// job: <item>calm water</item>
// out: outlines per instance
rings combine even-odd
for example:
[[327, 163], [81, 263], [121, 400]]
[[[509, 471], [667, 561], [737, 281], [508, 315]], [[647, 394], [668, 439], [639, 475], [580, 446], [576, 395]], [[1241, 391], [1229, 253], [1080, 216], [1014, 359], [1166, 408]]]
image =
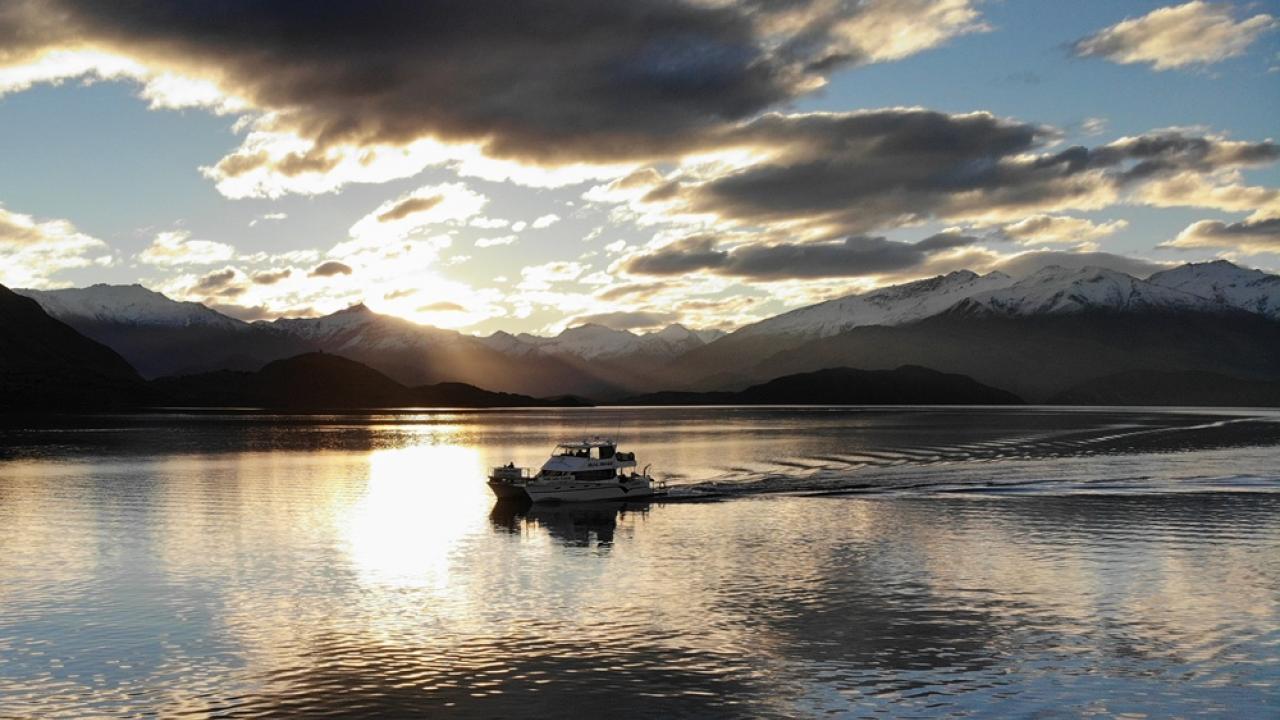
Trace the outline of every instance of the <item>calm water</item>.
[[[1012, 716], [1276, 717], [1280, 710], [1280, 415], [1258, 411], [1169, 412], [658, 408], [297, 417], [230, 414], [62, 417], [0, 420], [0, 717], [113, 715], [284, 716], [386, 712], [468, 717], [605, 713], [615, 717]], [[673, 500], [649, 505], [495, 507], [481, 481], [490, 464], [539, 462], [558, 438], [613, 432], [674, 485]]]

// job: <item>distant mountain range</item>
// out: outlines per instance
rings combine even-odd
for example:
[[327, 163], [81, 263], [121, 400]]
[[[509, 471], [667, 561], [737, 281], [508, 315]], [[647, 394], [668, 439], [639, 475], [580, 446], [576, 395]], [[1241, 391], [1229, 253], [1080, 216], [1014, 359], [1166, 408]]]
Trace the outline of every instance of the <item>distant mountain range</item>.
[[166, 404], [187, 407], [259, 407], [293, 409], [344, 409], [398, 407], [504, 407], [577, 406], [585, 403], [575, 398], [541, 399], [528, 396], [492, 392], [462, 383], [443, 383], [410, 388], [365, 365], [340, 356], [322, 353], [308, 353], [271, 362], [257, 372], [223, 371], [153, 380], [150, 387]]
[[904, 366], [893, 370], [860, 370], [849, 368], [833, 368], [782, 377], [735, 392], [662, 392], [638, 396], [620, 402], [629, 405], [770, 405], [774, 404], [809, 405], [871, 405], [894, 404], [919, 405], [1022, 405], [1022, 400], [1014, 394], [984, 385], [962, 375], [942, 373], [922, 367]]
[[982, 276], [961, 272], [803, 308], [741, 329], [681, 357], [669, 374], [674, 390], [737, 389], [783, 375], [841, 366], [880, 370], [908, 364], [968, 375], [979, 382], [1010, 391], [1032, 402], [1042, 402], [1084, 382], [1125, 371], [1209, 372], [1245, 380], [1280, 381], [1280, 278], [1219, 261], [1183, 266], [1142, 279], [1107, 269], [1048, 267], [1018, 281], [998, 273]]
[[[1105, 378], [1133, 372], [1202, 373], [1238, 380], [1237, 396], [1251, 383], [1280, 382], [1280, 277], [1220, 261], [1179, 266], [1144, 279], [1105, 269], [1046, 267], [1024, 278], [964, 271], [848, 296], [787, 312], [724, 334], [673, 326], [644, 335], [592, 324], [571, 328], [554, 337], [498, 332], [484, 338], [425, 326], [373, 312], [361, 305], [324, 317], [245, 323], [195, 303], [177, 302], [136, 285], [16, 292], [36, 300], [48, 314], [118, 353], [148, 378], [220, 371], [254, 371], [273, 361], [313, 352], [342, 356], [366, 365], [407, 389], [453, 381], [531, 397], [573, 395], [611, 401], [653, 392], [736, 392], [785, 376], [836, 368], [889, 370], [912, 364], [967, 377], [1034, 402], [1056, 400], [1091, 383], [1096, 402], [1107, 402]], [[1171, 402], [1198, 396], [1171, 383], [1161, 390]]]

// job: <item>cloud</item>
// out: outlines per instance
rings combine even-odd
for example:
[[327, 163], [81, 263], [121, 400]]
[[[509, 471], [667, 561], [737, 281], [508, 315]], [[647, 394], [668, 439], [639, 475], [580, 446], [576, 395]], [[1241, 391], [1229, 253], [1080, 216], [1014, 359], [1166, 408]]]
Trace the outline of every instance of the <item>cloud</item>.
[[525, 290], [545, 290], [557, 283], [573, 281], [579, 278], [587, 270], [587, 266], [581, 263], [569, 261], [554, 261], [535, 266], [529, 266], [522, 269], [521, 274], [523, 278], [518, 287]]
[[[973, 0], [906, 0], [743, 2], [596, 0], [517, 0], [496, 4], [467, 2], [332, 4], [310, 9], [303, 18], [288, 2], [245, 3], [232, 14], [203, 3], [156, 0], [106, 7], [90, 0], [19, 2], [0, 16], [0, 38], [6, 48], [0, 70], [9, 73], [9, 90], [74, 77], [129, 77], [145, 83], [143, 94], [158, 106], [254, 109], [253, 137], [208, 171], [230, 195], [328, 192], [342, 183], [408, 177], [431, 163], [459, 161], [458, 148], [469, 147], [489, 176], [519, 172], [502, 161], [552, 168], [666, 157], [696, 149], [723, 128], [817, 90], [840, 68], [894, 60], [937, 46], [955, 36], [984, 29]], [[73, 57], [50, 65], [47, 57], [60, 51]]]
[[384, 223], [402, 219], [416, 213], [424, 212], [438, 206], [445, 199], [443, 195], [429, 195], [427, 196], [410, 196], [401, 200], [394, 202], [389, 209], [381, 212], [376, 215], [377, 220]]
[[186, 265], [209, 265], [231, 260], [235, 254], [235, 250], [232, 246], [222, 243], [203, 240], [192, 240], [188, 231], [169, 231], [157, 234], [150, 245], [136, 256], [138, 260], [147, 264], [163, 267], [172, 267]]
[[312, 277], [332, 277], [338, 275], [351, 275], [353, 270], [350, 266], [341, 262], [333, 261], [327, 261], [316, 267], [310, 274]]
[[472, 190], [462, 183], [445, 183], [424, 186], [383, 203], [355, 223], [350, 229], [351, 237], [371, 242], [387, 242], [405, 238], [433, 226], [450, 226], [459, 224], [478, 214], [488, 202], [487, 197]]
[[264, 222], [277, 221], [281, 221], [288, 218], [287, 213], [281, 212], [276, 212], [272, 213], [267, 213], [254, 219], [249, 222], [249, 226], [252, 227]]
[[423, 313], [454, 312], [466, 312], [466, 308], [458, 303], [450, 301], [440, 301], [419, 307], [418, 312]]
[[539, 217], [530, 223], [530, 227], [534, 229], [543, 229], [549, 227], [557, 222], [561, 219], [560, 216], [554, 213], [550, 213]]
[[1161, 270], [1168, 269], [1169, 265], [1148, 260], [1101, 252], [1039, 251], [1033, 251], [1019, 254], [1011, 258], [998, 261], [983, 269], [983, 271], [997, 270], [1018, 278], [1029, 276], [1046, 267], [1057, 266], [1068, 268], [1101, 267], [1143, 278]]
[[79, 231], [70, 221], [58, 219], [40, 221], [31, 216], [12, 212], [0, 207], [0, 283], [10, 287], [44, 287], [50, 284], [52, 276], [69, 269], [108, 264], [112, 261], [105, 242]]
[[1120, 202], [1146, 185], [1182, 173], [1214, 174], [1276, 161], [1280, 150], [1272, 141], [1245, 142], [1175, 130], [1156, 131], [1090, 148], [1077, 146], [1046, 153], [1047, 144], [1060, 136], [1052, 129], [995, 117], [988, 113], [949, 114], [921, 109], [894, 108], [872, 111], [765, 116], [736, 130], [732, 136], [744, 155], [710, 171], [689, 167], [646, 195], [637, 211], [739, 226], [768, 226], [810, 236], [857, 234], [936, 219], [990, 223], [1018, 221], [1029, 214], [1098, 209]]
[[1215, 220], [1205, 220], [1194, 223], [1186, 228], [1173, 240], [1160, 246], [1167, 248], [1187, 249], [1204, 248], [1221, 248], [1234, 250], [1248, 254], [1280, 252], [1280, 217], [1269, 218], [1228, 223]]
[[610, 302], [625, 299], [650, 299], [657, 294], [672, 288], [671, 284], [664, 282], [654, 282], [650, 283], [630, 283], [612, 286], [595, 293], [599, 299]]
[[272, 285], [290, 277], [293, 271], [290, 267], [279, 270], [266, 271], [254, 274], [251, 278], [254, 283], [261, 285]]
[[1211, 208], [1229, 212], [1251, 212], [1254, 219], [1280, 215], [1280, 189], [1260, 186], [1248, 186], [1238, 182], [1235, 173], [1228, 173], [1226, 178], [1208, 177], [1194, 173], [1180, 173], [1148, 184], [1135, 193], [1135, 199], [1141, 203], [1158, 207], [1170, 207], [1187, 206]]
[[203, 276], [192, 286], [192, 290], [199, 293], [211, 294], [226, 289], [236, 279], [238, 272], [233, 268], [228, 267], [223, 270], [209, 273]]
[[[260, 320], [271, 320], [281, 316], [279, 312], [264, 305], [248, 306], [211, 302], [205, 304], [210, 308], [225, 315], [247, 322], [252, 322]], [[308, 313], [299, 313], [300, 316], [304, 316]]]
[[693, 236], [650, 251], [640, 253], [623, 261], [621, 268], [628, 273], [642, 275], [678, 275], [699, 271], [758, 280], [872, 276], [918, 268], [933, 253], [971, 245], [977, 238], [954, 233], [940, 233], [915, 243], [895, 242], [882, 237], [856, 236], [837, 241], [798, 243], [749, 242], [725, 249], [715, 236]]
[[1127, 227], [1128, 223], [1124, 220], [1118, 220], [1102, 223], [1095, 223], [1087, 219], [1064, 216], [1036, 214], [1014, 223], [1005, 225], [1000, 229], [1003, 234], [1023, 244], [1053, 243], [1058, 244], [1089, 244]]
[[517, 235], [508, 235], [497, 237], [477, 239], [474, 244], [476, 248], [483, 248], [509, 245], [514, 243], [517, 239]]
[[568, 322], [568, 326], [574, 326], [590, 324], [600, 325], [617, 330], [627, 330], [646, 329], [663, 327], [677, 321], [677, 315], [670, 312], [638, 311], [617, 311], [611, 312], [583, 315], [577, 316]]
[[1103, 58], [1120, 64], [1149, 63], [1157, 70], [1162, 70], [1215, 63], [1243, 54], [1249, 46], [1264, 33], [1277, 28], [1277, 21], [1270, 15], [1258, 14], [1246, 19], [1234, 20], [1231, 4], [1194, 0], [1185, 4], [1160, 8], [1140, 17], [1127, 19], [1074, 43], [1073, 50], [1077, 56]]

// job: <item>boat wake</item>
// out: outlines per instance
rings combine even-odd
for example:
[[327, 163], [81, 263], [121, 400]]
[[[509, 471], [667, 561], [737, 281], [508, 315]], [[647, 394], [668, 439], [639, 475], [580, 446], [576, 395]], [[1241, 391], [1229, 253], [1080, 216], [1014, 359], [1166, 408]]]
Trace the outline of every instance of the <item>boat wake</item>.
[[730, 466], [712, 477], [672, 479], [668, 499], [678, 501], [769, 493], [820, 495], [983, 494], [1039, 494], [1189, 492], [1280, 492], [1280, 419], [1270, 416], [1207, 418], [1155, 427], [1138, 423], [1110, 425], [1086, 430], [1035, 433], [967, 443], [894, 447], [851, 453], [827, 453], [784, 458], [765, 464]]

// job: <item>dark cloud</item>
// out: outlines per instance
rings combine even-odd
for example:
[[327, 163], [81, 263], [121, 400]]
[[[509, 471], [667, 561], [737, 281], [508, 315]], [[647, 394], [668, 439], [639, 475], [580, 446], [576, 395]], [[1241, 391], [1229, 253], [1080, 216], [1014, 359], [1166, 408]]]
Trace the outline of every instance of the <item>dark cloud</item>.
[[466, 308], [457, 303], [448, 301], [441, 301], [422, 306], [418, 308], [418, 312], [465, 312]]
[[1001, 119], [986, 113], [955, 115], [925, 110], [893, 109], [839, 114], [767, 115], [734, 131], [732, 140], [771, 152], [768, 158], [709, 180], [687, 179], [676, 186], [661, 186], [651, 193], [651, 199], [675, 198], [675, 208], [714, 215], [743, 224], [793, 223], [850, 233], [934, 218], [960, 218], [999, 213], [1009, 216], [1064, 207], [1092, 207], [1113, 202], [1117, 193], [1137, 184], [1181, 172], [1207, 172], [1273, 162], [1280, 154], [1274, 142], [1236, 142], [1169, 131], [1128, 138], [1096, 148], [1072, 147], [1051, 154], [1042, 150], [1057, 133], [1039, 126]]
[[388, 210], [377, 215], [377, 220], [384, 223], [402, 219], [412, 214], [428, 210], [438, 205], [444, 200], [443, 196], [436, 195], [427, 197], [409, 197], [397, 203]]
[[[558, 162], [662, 155], [697, 146], [708, 133], [813, 90], [831, 72], [842, 67], [907, 55], [974, 28], [976, 15], [963, 0], [880, 0], [856, 3], [815, 0], [715, 3], [686, 0], [511, 0], [499, 3], [459, 0], [296, 3], [279, 0], [214, 3], [183, 0], [52, 0], [44, 3], [24, 3], [0, 16], [0, 36], [24, 53], [62, 44], [82, 43], [136, 57], [152, 65], [219, 79], [229, 91], [275, 113], [278, 124], [322, 143], [400, 144], [426, 136], [482, 142], [496, 155]], [[291, 157], [284, 172], [323, 170], [333, 161], [321, 152]], [[268, 160], [252, 153], [229, 158], [219, 170], [234, 176]]]
[[1237, 249], [1248, 253], [1269, 252], [1280, 252], [1280, 217], [1252, 219], [1230, 223], [1206, 220], [1194, 223], [1181, 232], [1175, 240], [1161, 245], [1160, 247], [1184, 249], [1193, 248], [1214, 248]]
[[617, 330], [627, 330], [651, 328], [670, 324], [676, 321], [677, 317], [674, 313], [666, 312], [640, 311], [620, 311], [586, 315], [577, 317], [570, 321], [570, 326], [590, 324], [601, 325]]
[[327, 261], [318, 266], [311, 272], [311, 276], [316, 277], [329, 277], [341, 274], [344, 275], [350, 275], [353, 271], [351, 267], [343, 263], [335, 261]]
[[203, 276], [194, 284], [192, 289], [196, 292], [203, 293], [213, 293], [223, 289], [235, 280], [237, 273], [236, 269], [230, 268], [223, 269], [225, 270], [212, 272]]
[[286, 268], [284, 269], [260, 272], [252, 276], [252, 281], [257, 284], [264, 285], [271, 285], [289, 277], [292, 275], [292, 269]]
[[681, 240], [651, 252], [632, 257], [623, 263], [622, 269], [632, 274], [675, 275], [702, 270], [722, 275], [767, 280], [878, 275], [916, 268], [926, 262], [932, 253], [972, 245], [977, 238], [956, 233], [941, 233], [915, 243], [895, 242], [882, 237], [853, 236], [839, 241], [799, 243], [748, 243], [729, 249], [720, 249], [717, 240], [710, 236], [697, 236]]

